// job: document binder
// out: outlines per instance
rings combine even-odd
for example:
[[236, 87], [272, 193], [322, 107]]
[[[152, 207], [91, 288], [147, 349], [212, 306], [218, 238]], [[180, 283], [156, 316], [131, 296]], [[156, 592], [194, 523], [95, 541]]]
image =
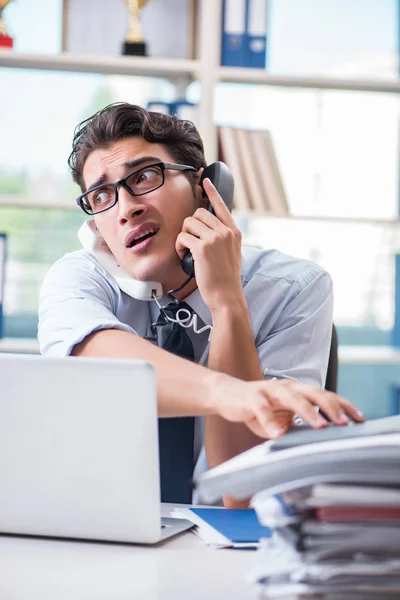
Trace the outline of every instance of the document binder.
[[337, 426], [332, 424], [325, 428], [319, 429], [314, 429], [308, 426], [293, 428], [281, 437], [275, 440], [271, 446], [271, 451], [281, 450], [307, 444], [312, 444], [327, 441], [360, 437], [390, 433], [400, 433], [400, 415], [389, 417], [374, 420], [370, 420], [365, 422], [347, 426]]
[[345, 426], [333, 426], [322, 429], [306, 429], [286, 434], [280, 438], [263, 443], [196, 477], [195, 482], [203, 502], [214, 502], [226, 494], [238, 499], [244, 499], [264, 490], [270, 495], [281, 494], [291, 490], [322, 483], [333, 483], [338, 482], [367, 485], [373, 482], [386, 485], [395, 480], [400, 480], [400, 415], [373, 420], [365, 423]]
[[265, 68], [267, 56], [266, 54], [267, 48], [267, 4], [268, 0], [248, 0], [247, 21], [247, 30], [246, 39], [247, 55], [246, 66], [257, 68]]
[[224, 0], [223, 5], [222, 23], [223, 23], [222, 37], [221, 64], [224, 66], [241, 67], [246, 66], [246, 45], [245, 41], [246, 31], [246, 0]]

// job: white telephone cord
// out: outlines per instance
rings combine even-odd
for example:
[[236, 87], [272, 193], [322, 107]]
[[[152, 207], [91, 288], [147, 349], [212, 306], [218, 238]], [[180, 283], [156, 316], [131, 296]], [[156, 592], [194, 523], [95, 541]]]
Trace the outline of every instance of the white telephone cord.
[[[169, 321], [180, 325], [185, 328], [192, 328], [195, 334], [200, 334], [209, 329], [210, 331], [208, 338], [208, 341], [210, 341], [212, 330], [212, 325], [206, 325], [199, 329], [198, 326], [198, 318], [196, 313], [191, 313], [188, 309], [180, 308], [176, 313], [176, 317], [175, 319], [169, 316], [164, 310], [166, 307], [161, 306], [155, 294], [153, 294], [153, 298], [157, 304], [165, 318]], [[186, 316], [181, 318], [178, 314], [183, 312]]]

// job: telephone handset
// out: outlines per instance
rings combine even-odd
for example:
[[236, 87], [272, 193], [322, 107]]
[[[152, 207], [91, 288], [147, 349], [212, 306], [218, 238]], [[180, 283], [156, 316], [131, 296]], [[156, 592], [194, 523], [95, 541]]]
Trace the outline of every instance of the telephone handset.
[[[203, 172], [199, 183], [203, 189], [203, 197], [207, 197], [203, 187], [203, 182], [205, 178], [209, 178], [213, 184], [231, 213], [232, 210], [234, 186], [233, 176], [226, 164], [220, 161], [217, 161], [206, 167]], [[182, 270], [189, 276], [194, 276], [194, 259], [189, 249], [185, 254], [182, 261]], [[215, 214], [210, 203], [207, 209], [213, 214]]]
[[[95, 225], [94, 218], [84, 221], [78, 232], [78, 238], [83, 248], [92, 253], [101, 265], [116, 281], [120, 289], [130, 296], [138, 300], [151, 301], [155, 296], [158, 300], [164, 296], [162, 283], [153, 281], [140, 281], [133, 278], [119, 265]], [[216, 188], [230, 211], [232, 210], [233, 196], [233, 177], [227, 166], [221, 162], [215, 162], [204, 169], [200, 182], [200, 186], [205, 178], [209, 178]], [[190, 251], [187, 251], [182, 262], [182, 268], [188, 276], [194, 276], [194, 261]], [[214, 214], [210, 204], [208, 210]]]
[[78, 238], [83, 248], [92, 253], [101, 265], [116, 281], [120, 289], [130, 296], [139, 300], [149, 301], [154, 299], [154, 294], [158, 300], [163, 297], [163, 289], [161, 283], [153, 281], [140, 281], [133, 278], [120, 266], [96, 227], [93, 218], [85, 221], [78, 231]]

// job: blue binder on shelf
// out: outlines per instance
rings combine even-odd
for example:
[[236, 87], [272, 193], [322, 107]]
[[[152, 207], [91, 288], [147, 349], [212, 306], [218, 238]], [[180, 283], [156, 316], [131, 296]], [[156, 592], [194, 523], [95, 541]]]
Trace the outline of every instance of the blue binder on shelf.
[[222, 25], [222, 39], [221, 62], [222, 66], [242, 67], [265, 68], [267, 56], [267, 18], [268, 0], [224, 0], [223, 4]]
[[265, 68], [267, 57], [267, 16], [268, 0], [247, 0], [247, 17], [246, 40], [246, 66], [256, 68]]
[[7, 239], [5, 233], [0, 233], [0, 338], [4, 337], [3, 336], [3, 299], [4, 295], [5, 275], [6, 253], [6, 243]]
[[246, 66], [246, 19], [247, 7], [246, 0], [223, 0], [222, 27], [221, 65], [225, 66], [240, 67]]

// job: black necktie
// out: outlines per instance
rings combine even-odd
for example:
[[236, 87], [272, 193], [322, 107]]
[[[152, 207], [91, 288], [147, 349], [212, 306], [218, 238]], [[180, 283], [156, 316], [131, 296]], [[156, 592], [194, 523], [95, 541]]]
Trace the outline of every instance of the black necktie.
[[[161, 492], [161, 501], [173, 503], [191, 503], [192, 494], [191, 483], [193, 471], [194, 417], [182, 417], [178, 418], [162, 418], [158, 420], [160, 464]], [[169, 322], [159, 330], [162, 335], [162, 348], [182, 357], [194, 360], [193, 345], [188, 335], [183, 327], [177, 323]], [[181, 301], [178, 305], [172, 303], [163, 309], [168, 316], [175, 319], [177, 311], [184, 308], [192, 312], [189, 306]], [[162, 312], [156, 325], [161, 325], [167, 321]], [[185, 313], [181, 313], [180, 317], [186, 318]]]

